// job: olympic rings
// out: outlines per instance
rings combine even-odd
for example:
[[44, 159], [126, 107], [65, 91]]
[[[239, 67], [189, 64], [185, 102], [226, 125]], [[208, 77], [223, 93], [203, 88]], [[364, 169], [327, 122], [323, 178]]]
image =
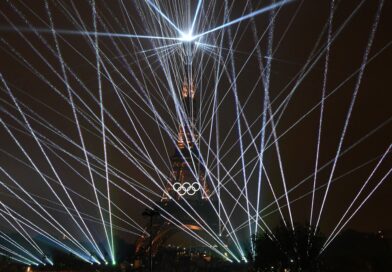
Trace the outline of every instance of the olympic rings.
[[195, 195], [195, 193], [201, 189], [201, 186], [199, 182], [193, 182], [192, 184], [188, 182], [185, 182], [181, 184], [180, 182], [177, 182], [172, 185], [173, 190], [179, 194], [179, 195], [183, 196], [187, 194], [187, 195], [191, 196]]

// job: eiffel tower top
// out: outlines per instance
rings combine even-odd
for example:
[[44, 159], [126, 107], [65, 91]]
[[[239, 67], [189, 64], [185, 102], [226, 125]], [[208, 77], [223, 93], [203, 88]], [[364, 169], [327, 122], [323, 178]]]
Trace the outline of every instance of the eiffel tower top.
[[[186, 80], [183, 84], [182, 91], [182, 98], [184, 99], [189, 97], [193, 99], [194, 99], [195, 93], [195, 87], [193, 81], [189, 84]], [[188, 86], [191, 85], [190, 87]]]

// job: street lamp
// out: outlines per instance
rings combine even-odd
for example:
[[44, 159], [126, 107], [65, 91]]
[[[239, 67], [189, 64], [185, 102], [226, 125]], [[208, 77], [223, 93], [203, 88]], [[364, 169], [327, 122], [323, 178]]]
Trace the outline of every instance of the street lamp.
[[147, 208], [142, 214], [143, 216], [150, 217], [150, 231], [149, 248], [150, 246], [149, 255], [149, 262], [150, 272], [152, 272], [153, 263], [152, 262], [152, 247], [153, 237], [152, 232], [153, 218], [160, 215], [159, 211], [158, 211], [155, 209], [151, 209]]

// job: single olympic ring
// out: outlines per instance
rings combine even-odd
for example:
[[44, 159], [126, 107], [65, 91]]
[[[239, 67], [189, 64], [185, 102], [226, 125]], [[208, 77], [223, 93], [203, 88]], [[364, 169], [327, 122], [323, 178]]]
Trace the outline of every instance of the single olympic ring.
[[179, 194], [179, 195], [183, 196], [187, 194], [187, 195], [191, 196], [195, 195], [195, 193], [201, 189], [201, 186], [199, 182], [192, 182], [194, 183], [185, 182], [181, 184], [180, 182], [177, 182], [172, 185], [173, 190]]

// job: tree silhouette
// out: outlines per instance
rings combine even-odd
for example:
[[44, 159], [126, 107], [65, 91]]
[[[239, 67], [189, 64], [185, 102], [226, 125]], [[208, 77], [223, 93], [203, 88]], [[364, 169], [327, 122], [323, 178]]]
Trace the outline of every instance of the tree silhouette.
[[322, 244], [325, 239], [319, 232], [310, 227], [296, 224], [294, 230], [282, 224], [274, 229], [272, 234], [263, 233], [254, 240], [256, 253], [255, 260], [255, 268], [260, 271], [288, 271], [292, 272], [297, 271], [318, 271], [321, 265], [320, 260], [318, 257]]

